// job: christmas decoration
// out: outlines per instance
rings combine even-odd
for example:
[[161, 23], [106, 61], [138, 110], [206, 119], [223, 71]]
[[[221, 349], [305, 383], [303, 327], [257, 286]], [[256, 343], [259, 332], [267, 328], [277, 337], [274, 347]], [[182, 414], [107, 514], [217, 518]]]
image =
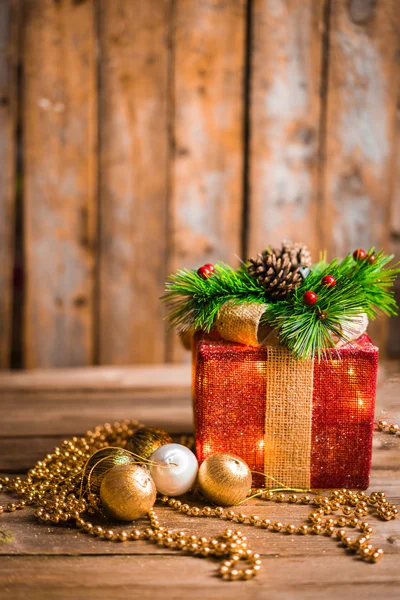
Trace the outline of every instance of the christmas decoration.
[[364, 260], [366, 256], [366, 252], [362, 249], [358, 249], [353, 252], [353, 256], [354, 260], [359, 261]]
[[324, 285], [327, 287], [333, 287], [336, 285], [336, 281], [334, 277], [331, 275], [325, 275], [321, 280], [322, 285]]
[[397, 424], [393, 423], [389, 423], [382, 419], [378, 421], [377, 426], [380, 432], [381, 431], [387, 433], [391, 435], [395, 435], [400, 433], [400, 426]]
[[311, 306], [317, 303], [317, 296], [315, 292], [313, 291], [306, 291], [303, 295], [303, 300], [304, 304]]
[[203, 266], [211, 272], [209, 273], [213, 273], [215, 270], [215, 268], [213, 264], [209, 263], [208, 263]]
[[[258, 268], [262, 267], [264, 259], [278, 263], [277, 255], [268, 250], [258, 258], [236, 270], [223, 263], [216, 264], [214, 275], [205, 280], [192, 270], [182, 269], [168, 279], [163, 299], [169, 306], [169, 321], [180, 330], [201, 330], [208, 332], [218, 327], [218, 321], [225, 305], [244, 305], [248, 310], [253, 305], [263, 305], [257, 323], [262, 327], [273, 329], [280, 343], [302, 360], [326, 355], [329, 348], [353, 341], [361, 315], [366, 314], [370, 320], [382, 314], [395, 315], [397, 308], [392, 287], [395, 279], [400, 270], [397, 264], [390, 266], [392, 257], [371, 248], [368, 252], [369, 256], [375, 255], [375, 261], [364, 260], [368, 253], [359, 248], [354, 254], [357, 260], [350, 254], [342, 260], [334, 259], [330, 264], [323, 261], [312, 265], [310, 271], [304, 279], [301, 274], [299, 264], [310, 261], [301, 255], [296, 258], [297, 271], [287, 271], [293, 274], [290, 291], [287, 287], [285, 297], [270, 294], [255, 275]], [[312, 311], [303, 299], [304, 294], [312, 290], [318, 299]], [[279, 259], [281, 265], [292, 256], [284, 244]], [[335, 280], [335, 285], [327, 285], [324, 278], [329, 276]], [[243, 342], [243, 334], [237, 326], [237, 341]]]
[[171, 443], [172, 439], [168, 432], [158, 428], [144, 427], [136, 430], [132, 437], [127, 441], [126, 449], [139, 456], [146, 459], [150, 457], [157, 449], [163, 445]]
[[[193, 535], [179, 530], [174, 531], [161, 527], [155, 510], [151, 507], [146, 514], [147, 523], [135, 523], [134, 527], [113, 528], [104, 520], [99, 524], [90, 520], [90, 515], [99, 511], [100, 503], [98, 495], [90, 492], [84, 484], [86, 467], [94, 454], [101, 450], [113, 450], [117, 447], [123, 448], [139, 425], [137, 421], [126, 421], [97, 426], [83, 437], [66, 440], [28, 471], [27, 477], [10, 478], [6, 476], [0, 478], [0, 491], [16, 494], [21, 499], [0, 507], [0, 514], [33, 507], [35, 517], [46, 526], [66, 525], [75, 526], [84, 534], [111, 542], [128, 542], [143, 540], [195, 556], [222, 560], [218, 573], [225, 580], [247, 580], [256, 576], [262, 566], [260, 556], [249, 547], [242, 532], [233, 528], [224, 529], [219, 535], [209, 537]], [[383, 550], [372, 544], [373, 529], [366, 518], [373, 517], [387, 521], [398, 517], [398, 508], [388, 501], [384, 492], [373, 492], [369, 494], [343, 489], [331, 490], [328, 496], [306, 490], [293, 490], [288, 495], [281, 489], [273, 490], [253, 489], [252, 496], [268, 502], [286, 502], [310, 505], [310, 512], [306, 520], [298, 525], [265, 519], [260, 519], [257, 515], [216, 506], [189, 504], [165, 495], [158, 499], [165, 507], [192, 518], [211, 518], [225, 521], [232, 526], [254, 527], [265, 534], [269, 532], [305, 535], [325, 535], [366, 562], [376, 563], [383, 557]], [[126, 464], [111, 469], [132, 469], [136, 465]], [[145, 473], [143, 467], [136, 467]]]
[[136, 520], [144, 516], [151, 509], [155, 502], [156, 498], [156, 488], [154, 482], [146, 468], [135, 464], [127, 464], [114, 467], [104, 476], [100, 489], [100, 498], [102, 506], [107, 515], [113, 519], [125, 521], [129, 521]]
[[252, 481], [252, 474], [247, 464], [240, 458], [232, 454], [224, 453], [215, 453], [204, 460], [199, 470], [198, 478], [199, 488], [203, 495], [215, 504], [222, 506], [233, 506], [238, 504], [245, 500], [250, 490]]
[[259, 253], [255, 259], [250, 259], [248, 269], [249, 274], [263, 287], [268, 298], [283, 298], [296, 289], [302, 281], [301, 267], [311, 267], [311, 257], [310, 253], [306, 247], [300, 244], [290, 244], [285, 241], [280, 249], [274, 249], [268, 248], [261, 253]]
[[392, 287], [399, 270], [398, 264], [390, 265], [392, 258], [381, 251], [358, 249], [341, 260], [311, 264], [308, 250], [302, 246], [283, 243], [279, 250], [269, 248], [236, 270], [222, 263], [217, 263], [212, 278], [204, 280], [193, 271], [184, 269], [169, 278], [163, 299], [168, 305], [170, 323], [182, 330], [197, 330], [194, 346], [194, 407], [197, 453], [200, 463], [216, 452], [234, 452], [249, 464], [252, 470], [268, 474], [265, 478], [255, 474], [256, 481], [271, 488], [278, 480], [290, 486], [303, 488], [341, 486], [367, 487], [370, 467], [377, 364], [377, 350], [365, 334], [368, 321], [383, 313], [387, 315], [395, 314], [397, 309]]
[[192, 451], [180, 444], [173, 443], [162, 446], [151, 455], [150, 473], [154, 480], [158, 492], [174, 496], [179, 496], [190, 490], [195, 482], [198, 470], [198, 461]]
[[135, 462], [135, 460], [131, 453], [122, 448], [114, 447], [106, 447], [94, 452], [87, 462], [84, 468], [83, 483], [90, 493], [99, 494], [101, 484], [106, 473], [114, 467]]
[[212, 274], [215, 270], [214, 266], [209, 263], [204, 265], [197, 270], [197, 274], [203, 279], [206, 279], [212, 275]]

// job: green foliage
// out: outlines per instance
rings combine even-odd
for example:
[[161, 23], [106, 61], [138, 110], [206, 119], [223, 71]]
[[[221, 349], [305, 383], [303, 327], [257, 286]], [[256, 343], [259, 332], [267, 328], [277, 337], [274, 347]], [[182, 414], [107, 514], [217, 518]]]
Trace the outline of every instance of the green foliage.
[[227, 264], [217, 263], [215, 267], [215, 272], [212, 276], [205, 280], [200, 277], [195, 270], [183, 269], [168, 278], [166, 285], [166, 291], [161, 300], [167, 303], [169, 310], [168, 318], [171, 324], [182, 330], [193, 328], [210, 331], [217, 313], [222, 305], [229, 299], [238, 303], [245, 302], [254, 302], [261, 303], [265, 302], [265, 294], [263, 288], [242, 269], [235, 270]]
[[[397, 306], [394, 298], [393, 285], [397, 275], [400, 273], [399, 263], [389, 266], [394, 257], [393, 255], [385, 255], [383, 251], [379, 251], [375, 256], [375, 262], [369, 263], [367, 259], [356, 263], [350, 254], [342, 262], [338, 264], [339, 274], [338, 276], [351, 278], [354, 284], [359, 286], [363, 289], [365, 303], [362, 308], [369, 318], [373, 319], [382, 314], [389, 316], [397, 314]], [[368, 252], [369, 257], [375, 252], [373, 246]]]
[[[335, 259], [330, 263], [320, 262], [314, 265], [311, 272], [301, 285], [284, 300], [268, 301], [262, 286], [248, 275], [246, 266], [236, 270], [223, 263], [216, 264], [214, 275], [205, 280], [198, 276], [196, 271], [184, 269], [169, 278], [163, 298], [169, 308], [169, 319], [172, 325], [181, 329], [198, 328], [209, 331], [220, 308], [226, 301], [267, 303], [268, 306], [261, 320], [277, 329], [281, 343], [291, 349], [297, 357], [303, 359], [322, 355], [326, 349], [335, 345], [333, 339], [350, 340], [356, 332], [357, 321], [364, 312], [372, 320], [382, 313], [388, 315], [396, 314], [397, 308], [392, 287], [395, 279], [400, 270], [398, 264], [390, 266], [393, 257], [378, 251], [374, 262], [369, 260], [355, 261], [350, 254], [341, 261]], [[310, 289], [317, 294], [317, 303], [311, 307], [304, 304], [303, 294]], [[332, 275], [336, 280], [335, 287], [327, 287], [320, 282], [325, 275]], [[375, 251], [371, 247], [368, 257]]]
[[[293, 351], [296, 356], [303, 359], [323, 354], [325, 348], [334, 347], [333, 336], [337, 339], [350, 339], [355, 329], [355, 320], [364, 310], [366, 302], [362, 287], [346, 275], [341, 275], [340, 263], [335, 261], [324, 268], [313, 271], [309, 275], [288, 299], [270, 305], [262, 317], [262, 321], [277, 329], [281, 343]], [[303, 300], [303, 294], [309, 290], [314, 291], [317, 295], [317, 303], [313, 306], [307, 306]], [[322, 276], [330, 274], [335, 277], [337, 284], [333, 287], [329, 288], [321, 283]]]

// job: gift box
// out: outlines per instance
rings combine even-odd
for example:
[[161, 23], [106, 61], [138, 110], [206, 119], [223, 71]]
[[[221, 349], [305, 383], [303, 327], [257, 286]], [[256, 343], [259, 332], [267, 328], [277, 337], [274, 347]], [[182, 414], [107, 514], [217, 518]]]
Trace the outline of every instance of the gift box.
[[358, 248], [344, 257], [327, 261], [326, 252], [321, 251], [315, 263], [306, 245], [285, 240], [279, 247], [267, 245], [254, 257], [242, 262], [236, 269], [224, 263], [205, 264], [197, 269], [181, 269], [168, 278], [163, 301], [167, 303], [169, 323], [185, 335], [195, 331], [193, 362], [193, 398], [197, 456], [200, 462], [217, 452], [228, 452], [238, 455], [247, 462], [254, 475], [253, 482], [255, 487], [312, 489], [325, 488], [367, 488], [369, 483], [377, 374], [378, 351], [366, 333], [369, 321], [383, 314], [390, 316], [398, 313], [392, 285], [400, 271], [400, 264], [391, 262], [394, 257], [372, 247], [366, 250]]
[[243, 458], [254, 472], [253, 485], [271, 488], [284, 487], [308, 489], [327, 488], [351, 488], [364, 489], [368, 487], [371, 459], [378, 357], [378, 350], [365, 333], [346, 347], [328, 349], [323, 355], [309, 360], [300, 360], [282, 345], [248, 346], [198, 333], [194, 340], [193, 363], [193, 402], [197, 457], [200, 462], [216, 452], [231, 452]]

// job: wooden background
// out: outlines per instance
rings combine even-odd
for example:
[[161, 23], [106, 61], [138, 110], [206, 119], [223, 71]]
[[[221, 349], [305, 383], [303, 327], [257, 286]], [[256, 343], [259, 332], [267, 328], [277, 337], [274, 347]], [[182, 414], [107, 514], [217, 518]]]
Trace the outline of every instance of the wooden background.
[[[400, 255], [400, 118], [399, 114], [400, 12], [397, 0], [0, 0], [0, 366], [47, 367], [182, 361], [183, 353], [174, 335], [167, 331], [159, 301], [166, 275], [180, 266], [194, 267], [220, 259], [232, 263], [286, 237], [307, 242], [318, 258], [318, 248], [327, 249], [330, 257], [373, 244]], [[396, 318], [389, 330], [384, 320], [374, 330], [375, 341], [393, 353], [400, 353], [400, 332]]]

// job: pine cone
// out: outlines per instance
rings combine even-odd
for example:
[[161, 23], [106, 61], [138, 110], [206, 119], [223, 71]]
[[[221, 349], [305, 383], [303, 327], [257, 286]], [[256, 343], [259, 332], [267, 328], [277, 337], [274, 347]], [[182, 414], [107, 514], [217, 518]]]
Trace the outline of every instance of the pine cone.
[[250, 259], [250, 263], [248, 269], [249, 275], [258, 281], [264, 288], [268, 297], [276, 299], [282, 299], [299, 286], [302, 280], [302, 276], [300, 272], [300, 268], [307, 267], [311, 267], [311, 256], [307, 247], [301, 244], [294, 244], [287, 242], [282, 242], [282, 249], [274, 249], [268, 248], [263, 252], [258, 254], [255, 259]]

